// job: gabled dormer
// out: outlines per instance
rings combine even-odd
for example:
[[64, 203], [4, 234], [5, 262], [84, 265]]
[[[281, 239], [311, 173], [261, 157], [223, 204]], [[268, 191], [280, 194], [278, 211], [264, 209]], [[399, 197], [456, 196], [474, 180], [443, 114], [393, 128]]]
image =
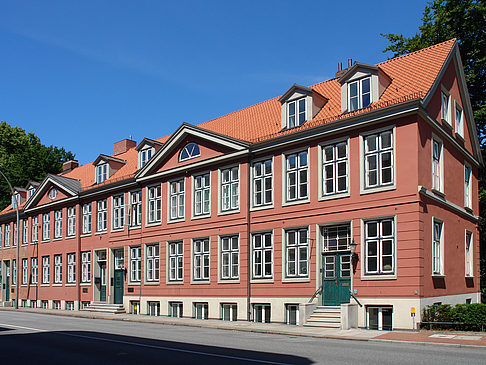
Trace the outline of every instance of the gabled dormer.
[[26, 199], [27, 194], [27, 190], [24, 189], [19, 187], [14, 187], [13, 189], [12, 202], [11, 200], [12, 206], [14, 209], [16, 206], [20, 206]]
[[341, 86], [341, 112], [350, 112], [368, 107], [371, 104], [379, 100], [384, 91], [391, 82], [391, 78], [382, 70], [377, 66], [360, 63], [356, 62], [344, 70], [339, 70], [336, 75]]
[[40, 183], [33, 181], [29, 181], [25, 188], [27, 192], [27, 196], [26, 199], [30, 199], [31, 196], [33, 196], [37, 188], [40, 184]]
[[123, 166], [125, 165], [126, 161], [116, 158], [102, 154], [92, 163], [95, 167], [95, 173], [94, 180], [97, 185], [105, 181]]
[[313, 119], [316, 114], [320, 111], [328, 99], [314, 90], [310, 88], [295, 84], [277, 100], [281, 103], [281, 127], [284, 129], [289, 129], [302, 125], [307, 121]]
[[142, 168], [155, 154], [155, 152], [163, 146], [163, 143], [148, 138], [144, 138], [135, 149], [138, 151], [138, 169]]

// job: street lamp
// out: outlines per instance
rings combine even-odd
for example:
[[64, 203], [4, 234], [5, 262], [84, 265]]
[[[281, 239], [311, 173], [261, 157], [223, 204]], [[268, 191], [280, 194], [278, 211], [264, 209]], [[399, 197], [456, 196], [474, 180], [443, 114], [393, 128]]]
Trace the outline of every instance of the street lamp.
[[14, 239], [17, 244], [16, 245], [16, 267], [15, 269], [17, 274], [16, 275], [16, 292], [15, 309], [18, 309], [19, 285], [19, 248], [20, 244], [19, 235], [20, 230], [19, 221], [19, 210], [18, 208], [19, 202], [14, 194], [14, 191], [9, 181], [0, 169], [0, 173], [3, 177], [7, 183], [11, 191], [11, 193], [15, 200], [16, 216], [16, 225], [17, 229], [16, 232], [16, 236]]

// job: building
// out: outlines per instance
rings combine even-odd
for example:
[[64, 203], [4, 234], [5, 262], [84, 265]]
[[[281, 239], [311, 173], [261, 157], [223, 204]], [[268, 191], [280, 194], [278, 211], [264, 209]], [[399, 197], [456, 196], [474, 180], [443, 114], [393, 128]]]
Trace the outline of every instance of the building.
[[[335, 78], [309, 87], [294, 85], [281, 96], [195, 126], [183, 123], [171, 136], [140, 141], [125, 140], [115, 143], [113, 155], [100, 154], [92, 163], [80, 166], [74, 161], [66, 162], [62, 174], [48, 176], [39, 184], [31, 183], [13, 195], [20, 207], [19, 243], [15, 241], [15, 211], [11, 205], [0, 213], [2, 302], [11, 303], [17, 289], [21, 306], [79, 311], [97, 302], [120, 304], [131, 313], [302, 324], [315, 318], [321, 310], [337, 311], [341, 327], [357, 326], [380, 329], [409, 328], [419, 321], [422, 307], [435, 303], [479, 302], [478, 169], [482, 161], [457, 41], [452, 40], [375, 65], [349, 62], [348, 68], [338, 70]], [[18, 260], [20, 287], [16, 288], [16, 244], [20, 252]]]

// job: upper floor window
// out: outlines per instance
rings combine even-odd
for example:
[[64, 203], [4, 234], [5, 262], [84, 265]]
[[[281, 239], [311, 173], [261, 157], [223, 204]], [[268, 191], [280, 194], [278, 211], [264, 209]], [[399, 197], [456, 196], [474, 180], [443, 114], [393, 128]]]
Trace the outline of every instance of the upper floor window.
[[209, 239], [198, 239], [193, 241], [193, 280], [209, 280], [210, 254]]
[[13, 239], [14, 243], [14, 246], [17, 246], [19, 237], [18, 234], [19, 232], [17, 222], [14, 222], [14, 235]]
[[169, 242], [168, 246], [169, 254], [169, 269], [168, 267], [169, 275], [169, 281], [183, 281], [183, 241], [177, 242]]
[[444, 250], [443, 246], [444, 244], [443, 229], [443, 222], [437, 219], [434, 219], [433, 224], [433, 232], [432, 255], [432, 271], [433, 275], [443, 275], [443, 254]]
[[32, 243], [34, 243], [38, 242], [38, 234], [39, 222], [38, 217], [37, 215], [32, 218]]
[[141, 249], [140, 245], [135, 247], [130, 247], [130, 281], [133, 282], [139, 282], [141, 279]]
[[239, 167], [230, 168], [221, 170], [221, 211], [226, 212], [226, 211], [237, 210], [239, 207]]
[[11, 237], [10, 239], [11, 228], [10, 224], [6, 224], [5, 227], [5, 242], [4, 246], [6, 247], [10, 247]]
[[322, 248], [324, 252], [335, 251], [348, 251], [350, 248], [349, 244], [351, 243], [350, 224], [342, 224], [344, 225], [330, 226], [326, 226], [322, 227], [322, 234], [323, 246]]
[[3, 234], [2, 227], [4, 226], [0, 225], [0, 248], [2, 245]]
[[124, 221], [124, 197], [123, 195], [119, 195], [114, 197], [113, 198], [113, 229], [123, 229]]
[[92, 207], [91, 203], [88, 203], [83, 205], [83, 226], [82, 224], [83, 230], [83, 234], [87, 234], [91, 233], [92, 212]]
[[207, 215], [210, 214], [210, 175], [211, 174], [207, 173], [202, 175], [196, 176], [194, 178], [194, 215], [197, 216]]
[[75, 253], [71, 253], [67, 254], [67, 283], [71, 284], [75, 283], [76, 262], [75, 261]]
[[470, 277], [474, 276], [473, 271], [473, 247], [472, 232], [466, 230], [465, 239], [465, 275], [466, 277]]
[[54, 255], [54, 283], [59, 284], [63, 283], [62, 282], [62, 255], [60, 254], [56, 255]]
[[141, 226], [142, 210], [142, 193], [141, 191], [137, 191], [135, 192], [131, 192], [130, 195], [130, 209], [129, 214], [130, 212], [130, 226], [132, 227], [136, 227]]
[[395, 270], [395, 240], [394, 219], [382, 219], [380, 220], [367, 221], [365, 224], [365, 234], [366, 274], [393, 274]]
[[322, 148], [322, 162], [323, 182], [322, 180], [323, 187], [322, 196], [348, 192], [348, 151], [347, 142], [342, 142], [333, 145], [329, 145]]
[[27, 194], [27, 198], [30, 198], [33, 194], [34, 196], [35, 189], [36, 188], [32, 186], [28, 189]]
[[151, 158], [153, 154], [154, 150], [154, 148], [150, 147], [152, 148], [147, 148], [140, 150], [139, 154], [140, 158], [140, 168], [144, 166]]
[[180, 153], [179, 157], [179, 161], [181, 162], [186, 160], [200, 156], [200, 149], [199, 147], [196, 143], [192, 142], [184, 146]]
[[98, 232], [107, 230], [107, 199], [105, 199], [97, 201], [97, 230]]
[[287, 155], [286, 158], [286, 179], [287, 201], [291, 201], [300, 200], [308, 198], [308, 183], [309, 179], [308, 172], [308, 151], [304, 151], [299, 153]]
[[291, 101], [287, 103], [287, 113], [288, 119], [287, 128], [293, 128], [302, 125], [306, 120], [306, 98], [302, 98], [297, 100]]
[[[29, 221], [28, 219], [24, 219], [23, 222], [23, 244], [27, 244], [29, 240]], [[1, 233], [0, 235], [1, 237]]]
[[309, 257], [308, 229], [306, 227], [305, 229], [289, 230], [286, 231], [286, 277], [308, 277]]
[[58, 210], [56, 211], [55, 212], [55, 233], [54, 237], [57, 238], [62, 238], [62, 210]]
[[258, 233], [253, 235], [252, 245], [253, 257], [252, 261], [253, 263], [253, 278], [271, 278], [273, 275], [273, 255], [272, 232], [266, 233]]
[[369, 135], [365, 137], [364, 145], [365, 173], [365, 187], [368, 188], [394, 184], [394, 167], [393, 162], [394, 158], [393, 131], [386, 131], [380, 133]]
[[348, 111], [352, 111], [364, 108], [371, 104], [371, 77], [367, 77], [356, 81], [348, 82]]
[[49, 213], [45, 213], [44, 215], [43, 213], [43, 225], [42, 230], [43, 236], [43, 240], [49, 240], [50, 238], [50, 215]]
[[450, 112], [450, 94], [444, 90], [442, 90], [441, 95], [441, 119], [451, 125]]
[[464, 132], [463, 119], [464, 119], [463, 115], [463, 111], [460, 105], [456, 103], [455, 106], [455, 132], [462, 137], [464, 136]]
[[260, 161], [253, 164], [253, 205], [256, 207], [272, 204], [273, 186], [273, 179], [272, 162], [272, 158], [264, 161]]
[[153, 223], [161, 221], [161, 186], [159, 185], [157, 186], [153, 186], [148, 188], [148, 223]]
[[467, 208], [471, 208], [472, 210], [472, 190], [471, 177], [472, 173], [471, 172], [471, 168], [469, 165], [465, 165], [465, 182], [464, 189], [465, 207]]
[[20, 203], [20, 198], [21, 200], [20, 193], [16, 191], [15, 191], [12, 197], [12, 206], [13, 208], [17, 207]]
[[174, 181], [169, 183], [170, 190], [169, 195], [170, 193], [170, 219], [174, 220], [175, 219], [184, 219], [184, 202], [185, 198], [184, 183], [184, 179], [180, 179], [182, 180]]
[[74, 207], [68, 207], [67, 210], [68, 219], [67, 226], [67, 236], [74, 236], [75, 234], [76, 228], [75, 230], [76, 222], [76, 208]]
[[443, 166], [442, 149], [442, 145], [441, 141], [432, 138], [432, 188], [438, 191], [443, 192]]
[[146, 248], [147, 253], [146, 260], [146, 268], [147, 266], [146, 272], [147, 278], [146, 276], [147, 281], [153, 282], [154, 281], [159, 281], [159, 244], [153, 244], [151, 245], [147, 245]]
[[81, 278], [81, 282], [85, 283], [90, 282], [91, 278], [91, 252], [87, 251], [87, 252], [81, 252], [82, 258]]
[[96, 183], [98, 184], [103, 182], [104, 181], [108, 178], [108, 167], [109, 169], [108, 163], [102, 163], [104, 164], [97, 165], [96, 168]]
[[239, 279], [239, 239], [238, 235], [221, 237], [221, 279]]

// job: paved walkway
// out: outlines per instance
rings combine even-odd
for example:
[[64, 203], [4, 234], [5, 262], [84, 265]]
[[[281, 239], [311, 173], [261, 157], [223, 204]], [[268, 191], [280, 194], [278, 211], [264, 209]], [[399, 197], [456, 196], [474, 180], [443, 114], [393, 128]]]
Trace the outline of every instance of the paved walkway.
[[[218, 320], [201, 320], [190, 318], [155, 317], [143, 315], [121, 314], [115, 314], [98, 312], [53, 310], [21, 308], [17, 311], [85, 318], [116, 320], [173, 325], [199, 327], [249, 332], [268, 333], [295, 336], [369, 341], [380, 342], [393, 342], [416, 343], [427, 345], [437, 345], [461, 347], [474, 347], [486, 349], [486, 332], [478, 333], [467, 332], [437, 331], [375, 331], [363, 329], [353, 329], [345, 330], [298, 326], [292, 326], [274, 323], [266, 324], [241, 321], [234, 322]], [[5, 307], [0, 309], [6, 311], [16, 311], [12, 308]]]

